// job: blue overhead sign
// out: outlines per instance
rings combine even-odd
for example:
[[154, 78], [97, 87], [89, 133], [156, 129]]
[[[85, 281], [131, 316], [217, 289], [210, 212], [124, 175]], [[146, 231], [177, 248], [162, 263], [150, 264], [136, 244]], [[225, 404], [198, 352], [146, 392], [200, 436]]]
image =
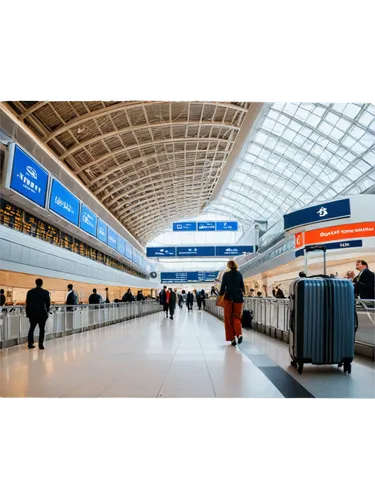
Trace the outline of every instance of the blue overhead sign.
[[238, 230], [238, 221], [221, 221], [217, 222], [213, 221], [198, 221], [196, 222], [179, 222], [173, 223], [173, 231], [234, 231]]
[[10, 188], [22, 195], [26, 198], [40, 206], [45, 208], [48, 179], [48, 173], [28, 155], [15, 144], [11, 177], [10, 184]]
[[175, 257], [176, 255], [176, 251], [175, 247], [147, 247], [146, 249], [146, 253], [147, 257]]
[[245, 254], [249, 254], [254, 253], [255, 249], [254, 246], [234, 246], [228, 245], [226, 246], [217, 246], [216, 249], [216, 256], [239, 256]]
[[198, 220], [198, 231], [215, 231], [216, 229], [216, 223], [213, 221], [209, 221], [199, 222]]
[[168, 272], [160, 274], [160, 278], [161, 282], [178, 283], [201, 282], [209, 282], [215, 281], [218, 275], [218, 271], [211, 272], [201, 271], [197, 271], [195, 272]]
[[127, 242], [126, 241], [125, 254], [126, 258], [130, 260], [132, 260], [133, 252], [133, 247]]
[[121, 254], [121, 255], [125, 255], [125, 240], [121, 237], [118, 234], [117, 236], [117, 243], [116, 248], [117, 252]]
[[216, 222], [216, 231], [237, 231], [238, 229], [238, 222], [236, 221], [219, 221], [221, 222]]
[[[337, 242], [329, 243], [325, 243], [324, 246], [325, 246], [327, 250], [338, 249], [350, 248], [355, 247], [360, 247], [364, 246], [362, 240], [350, 240], [346, 241]], [[303, 256], [305, 252], [303, 248], [295, 252], [295, 257]]]
[[351, 213], [350, 208], [350, 199], [345, 199], [336, 201], [325, 203], [293, 212], [289, 214], [284, 215], [284, 229], [289, 230], [300, 226], [322, 222], [328, 220], [350, 217]]
[[108, 240], [107, 231], [108, 231], [108, 227], [106, 223], [105, 223], [100, 219], [98, 219], [97, 230], [97, 236], [98, 240], [102, 242], [107, 244]]
[[54, 212], [73, 224], [78, 226], [79, 219], [79, 215], [80, 201], [58, 181], [56, 179], [52, 179], [52, 184], [49, 205], [50, 210]]
[[117, 234], [112, 228], [108, 226], [108, 245], [115, 250], [117, 250]]
[[197, 229], [197, 223], [195, 222], [175, 222], [177, 223], [173, 223], [173, 231], [196, 231]]
[[214, 257], [215, 255], [215, 247], [213, 246], [190, 246], [188, 247], [177, 247], [177, 257]]
[[96, 237], [97, 233], [97, 215], [85, 205], [83, 204], [81, 205], [80, 218], [80, 228], [82, 229], [93, 236]]

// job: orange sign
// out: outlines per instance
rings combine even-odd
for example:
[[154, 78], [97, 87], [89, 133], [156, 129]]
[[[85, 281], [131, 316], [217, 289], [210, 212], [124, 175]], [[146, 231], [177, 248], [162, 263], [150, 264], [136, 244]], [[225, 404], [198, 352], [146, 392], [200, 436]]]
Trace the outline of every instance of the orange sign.
[[299, 248], [303, 246], [304, 246], [304, 232], [300, 232], [295, 234], [295, 248]]
[[[303, 236], [300, 238], [302, 242], [299, 246], [321, 243], [332, 241], [347, 239], [358, 239], [366, 237], [375, 237], [375, 222], [364, 222], [360, 223], [346, 224], [337, 226], [322, 228], [305, 232]], [[295, 236], [296, 249], [297, 247], [297, 240], [298, 232]]]

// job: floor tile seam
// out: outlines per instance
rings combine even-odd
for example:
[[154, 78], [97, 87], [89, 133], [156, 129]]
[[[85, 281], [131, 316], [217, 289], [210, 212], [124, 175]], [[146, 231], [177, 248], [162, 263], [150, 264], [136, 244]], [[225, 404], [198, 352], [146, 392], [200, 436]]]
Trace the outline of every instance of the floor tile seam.
[[215, 397], [217, 397], [215, 389], [211, 375], [208, 365], [204, 350], [202, 344], [200, 336], [201, 328], [199, 324], [198, 326], [198, 339], [199, 343], [202, 353], [206, 367], [207, 371], [211, 384], [213, 392]]
[[159, 390], [157, 391], [156, 398], [160, 396], [159, 395], [165, 382], [170, 371], [175, 358], [177, 352], [181, 341], [179, 341], [177, 345], [170, 363], [167, 369], [164, 379], [163, 379], [161, 384]]

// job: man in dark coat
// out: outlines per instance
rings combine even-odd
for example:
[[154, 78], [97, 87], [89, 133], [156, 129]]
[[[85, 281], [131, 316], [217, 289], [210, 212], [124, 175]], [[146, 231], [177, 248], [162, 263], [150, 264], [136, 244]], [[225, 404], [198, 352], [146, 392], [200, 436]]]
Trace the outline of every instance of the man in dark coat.
[[375, 288], [374, 273], [368, 269], [368, 265], [366, 261], [362, 260], [357, 260], [356, 264], [356, 268], [360, 273], [353, 279], [355, 295], [360, 297], [361, 299], [368, 300], [375, 299]]
[[95, 288], [94, 287], [93, 292], [89, 297], [89, 304], [100, 304], [102, 301], [102, 296], [97, 293], [97, 289]]
[[37, 324], [39, 325], [39, 349], [44, 349], [45, 324], [48, 318], [50, 306], [50, 296], [48, 291], [42, 288], [43, 283], [42, 279], [36, 279], [35, 283], [37, 287], [27, 291], [26, 304], [26, 315], [29, 319], [30, 323], [30, 327], [28, 335], [28, 349], [34, 348], [34, 331]]

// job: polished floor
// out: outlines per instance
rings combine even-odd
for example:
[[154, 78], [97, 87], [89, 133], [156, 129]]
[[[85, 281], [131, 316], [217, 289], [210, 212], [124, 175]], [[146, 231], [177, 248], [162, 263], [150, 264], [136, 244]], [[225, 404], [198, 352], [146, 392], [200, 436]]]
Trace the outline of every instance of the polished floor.
[[88, 397], [157, 397], [161, 398], [190, 397], [303, 398], [308, 397], [375, 398], [375, 375], [374, 364], [365, 360], [355, 360], [350, 377], [335, 367], [318, 367], [306, 365], [302, 375], [298, 375], [291, 365], [286, 344], [252, 331], [244, 331], [244, 341], [239, 348], [232, 347], [225, 342], [223, 322], [205, 312], [196, 310], [189, 312], [185, 308], [177, 310], [173, 321], [164, 318], [162, 312], [96, 330], [46, 342], [44, 351], [29, 350], [23, 345], [0, 351], [0, 397], [55, 397], [59, 398]]

